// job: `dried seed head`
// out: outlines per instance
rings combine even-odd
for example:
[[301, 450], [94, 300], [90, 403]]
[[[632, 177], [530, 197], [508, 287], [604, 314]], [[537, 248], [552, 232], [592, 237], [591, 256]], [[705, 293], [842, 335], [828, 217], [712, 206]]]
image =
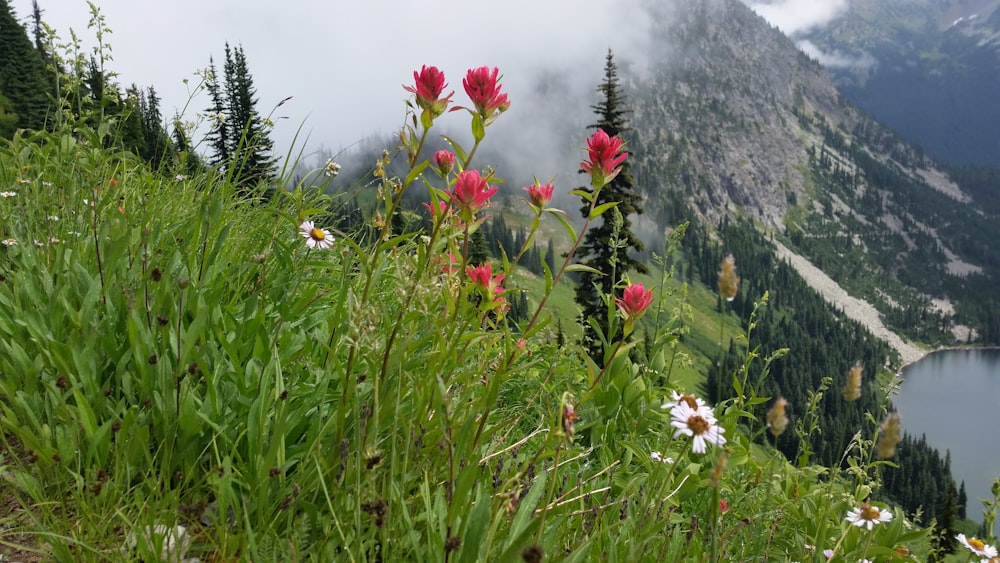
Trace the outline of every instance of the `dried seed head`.
[[781, 435], [787, 427], [789, 420], [786, 414], [787, 400], [780, 396], [766, 413], [766, 422], [769, 429], [773, 436], [777, 437]]
[[898, 413], [894, 412], [888, 414], [881, 424], [879, 435], [875, 447], [876, 452], [880, 458], [887, 459], [894, 456], [896, 446], [901, 440], [901, 421]]
[[720, 295], [727, 301], [732, 301], [738, 293], [740, 279], [736, 273], [735, 260], [733, 256], [729, 253], [723, 260], [719, 274], [718, 281], [718, 287]]
[[862, 367], [860, 363], [856, 363], [850, 370], [848, 374], [847, 381], [841, 392], [843, 398], [848, 401], [853, 401], [858, 399], [861, 395], [861, 387]]

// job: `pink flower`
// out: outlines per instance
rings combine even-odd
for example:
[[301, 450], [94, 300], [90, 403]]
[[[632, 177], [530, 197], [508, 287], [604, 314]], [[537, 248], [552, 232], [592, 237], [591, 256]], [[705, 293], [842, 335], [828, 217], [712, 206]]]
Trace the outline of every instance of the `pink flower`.
[[505, 274], [497, 274], [495, 277], [492, 273], [492, 267], [490, 263], [486, 263], [475, 267], [467, 267], [466, 270], [471, 280], [476, 287], [488, 300], [500, 302], [505, 301], [500, 296], [505, 290], [500, 284], [505, 279]]
[[427, 210], [432, 219], [436, 220], [439, 216], [443, 216], [447, 215], [448, 211], [448, 206], [446, 202], [442, 201], [438, 201], [436, 206], [428, 202], [422, 203]]
[[720, 499], [719, 502], [719, 508], [721, 513], [726, 513], [729, 509], [728, 501], [725, 499]]
[[621, 298], [616, 298], [615, 302], [626, 321], [633, 321], [641, 317], [653, 301], [652, 290], [646, 290], [640, 282], [635, 284], [631, 284], [625, 289]]
[[501, 92], [501, 86], [498, 82], [498, 70], [495, 66], [491, 71], [486, 65], [478, 68], [468, 70], [467, 75], [463, 82], [465, 90], [480, 116], [487, 122], [495, 118], [495, 113], [503, 113], [509, 108], [510, 103], [506, 94]]
[[439, 150], [433, 154], [433, 161], [436, 171], [443, 177], [447, 176], [450, 173], [454, 166], [456, 157], [454, 153], [446, 150]]
[[529, 198], [532, 205], [540, 210], [546, 206], [553, 197], [554, 187], [551, 183], [541, 184], [536, 180], [534, 185], [524, 187], [524, 190], [528, 192]]
[[587, 140], [589, 160], [581, 163], [581, 168], [586, 172], [591, 174], [592, 182], [595, 187], [600, 187], [612, 181], [620, 171], [620, 165], [627, 158], [628, 153], [622, 152], [623, 142], [618, 136], [609, 137], [603, 129], [599, 129]]
[[453, 191], [449, 193], [452, 202], [463, 214], [463, 219], [470, 220], [475, 213], [489, 205], [489, 199], [498, 191], [497, 187], [488, 185], [487, 179], [482, 178], [477, 170], [468, 170], [460, 173], [457, 177]]
[[436, 67], [423, 65], [420, 71], [414, 71], [415, 86], [403, 86], [405, 90], [416, 95], [417, 106], [431, 113], [431, 117], [436, 117], [444, 113], [454, 92], [450, 93], [442, 99], [441, 94], [447, 85], [444, 74]]

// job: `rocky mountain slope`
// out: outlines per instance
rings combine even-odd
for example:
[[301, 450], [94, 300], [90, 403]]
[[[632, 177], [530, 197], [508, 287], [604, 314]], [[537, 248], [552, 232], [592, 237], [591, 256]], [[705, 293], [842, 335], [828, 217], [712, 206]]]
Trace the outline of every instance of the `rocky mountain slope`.
[[844, 286], [849, 292], [872, 303], [884, 315], [886, 323], [918, 340], [932, 340], [957, 324], [994, 322], [977, 316], [1000, 267], [988, 241], [999, 235], [997, 216], [981, 207], [932, 160], [846, 101], [839, 93], [823, 67], [797, 49], [793, 42], [737, 0], [696, 0], [670, 8], [651, 6], [654, 25], [649, 67], [627, 75], [633, 118], [636, 180], [647, 197], [646, 211], [662, 226], [688, 214], [713, 222], [726, 215], [749, 215]]

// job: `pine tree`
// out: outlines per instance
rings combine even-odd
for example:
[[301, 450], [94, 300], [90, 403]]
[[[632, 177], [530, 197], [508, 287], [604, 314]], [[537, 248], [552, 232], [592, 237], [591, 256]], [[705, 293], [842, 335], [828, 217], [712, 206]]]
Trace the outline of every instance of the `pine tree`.
[[0, 0], [0, 92], [9, 100], [12, 113], [17, 115], [17, 127], [36, 130], [44, 128], [49, 107], [48, 97], [50, 84], [42, 57], [29, 38], [27, 31], [17, 20], [13, 9], [6, 0]]
[[212, 56], [210, 59], [206, 87], [212, 104], [207, 110], [210, 129], [206, 139], [212, 151], [212, 155], [209, 161], [212, 165], [225, 165], [230, 161], [229, 138], [230, 121], [228, 108], [223, 93], [223, 85], [220, 81]]
[[[648, 273], [646, 265], [629, 255], [630, 250], [641, 251], [645, 247], [631, 229], [630, 215], [642, 213], [641, 198], [635, 190], [633, 177], [630, 173], [630, 161], [635, 157], [631, 153], [621, 166], [621, 172], [599, 192], [596, 205], [617, 201], [621, 220], [617, 221], [613, 212], [605, 213], [599, 223], [589, 229], [578, 251], [578, 262], [598, 270], [602, 275], [585, 272], [580, 274], [576, 288], [576, 301], [580, 305], [584, 322], [583, 342], [594, 359], [601, 361], [603, 348], [586, 319], [595, 318], [608, 338], [607, 308], [601, 296], [613, 294], [617, 282], [630, 271]], [[609, 49], [606, 59], [604, 80], [596, 87], [601, 96], [600, 102], [592, 107], [598, 121], [588, 127], [603, 129], [610, 137], [619, 136], [624, 139], [630, 130], [627, 125], [628, 110], [619, 82], [612, 53]], [[585, 201], [580, 211], [585, 218], [590, 212], [590, 203]], [[592, 188], [584, 187], [583, 191], [592, 192]]]
[[268, 126], [255, 108], [257, 103], [256, 92], [242, 45], [231, 50], [227, 43], [225, 69], [227, 98], [232, 120], [229, 143], [230, 153], [235, 156], [234, 164], [237, 168], [237, 178], [240, 185], [247, 186], [268, 181], [274, 174], [273, 143], [268, 134]]

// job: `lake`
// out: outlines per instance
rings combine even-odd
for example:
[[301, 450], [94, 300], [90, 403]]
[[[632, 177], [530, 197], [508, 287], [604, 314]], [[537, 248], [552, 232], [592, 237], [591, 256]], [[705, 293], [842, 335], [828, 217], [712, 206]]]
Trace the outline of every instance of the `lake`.
[[964, 480], [968, 497], [967, 516], [982, 523], [982, 504], [978, 499], [992, 499], [990, 489], [993, 481], [1000, 476], [1000, 349], [982, 350], [948, 350], [933, 353], [904, 369], [902, 375], [904, 380], [899, 394], [893, 400], [901, 418], [903, 429], [915, 437], [925, 434], [930, 445], [944, 454], [947, 449], [951, 451], [951, 467], [956, 486]]

